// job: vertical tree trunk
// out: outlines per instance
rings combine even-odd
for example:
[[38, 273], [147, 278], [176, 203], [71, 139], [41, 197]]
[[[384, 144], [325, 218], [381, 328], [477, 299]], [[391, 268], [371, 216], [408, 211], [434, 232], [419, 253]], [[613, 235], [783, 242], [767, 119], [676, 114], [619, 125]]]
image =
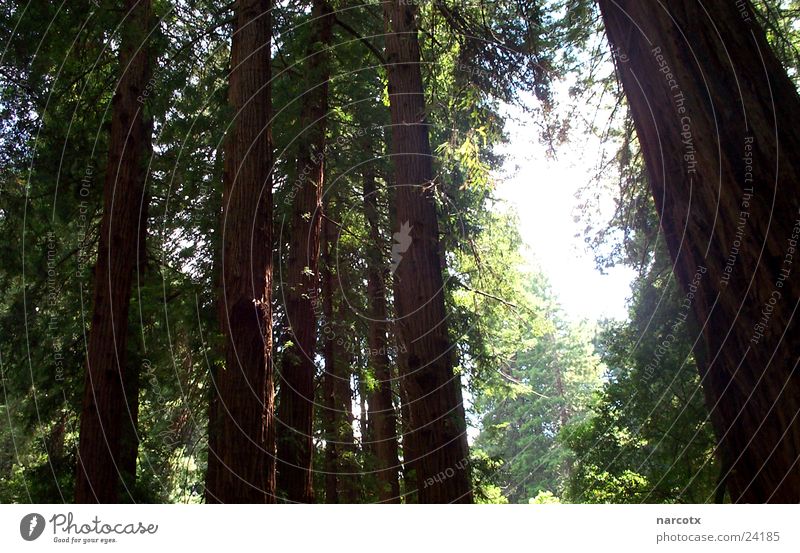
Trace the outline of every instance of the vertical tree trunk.
[[87, 366], [81, 417], [75, 501], [79, 503], [112, 503], [118, 501], [118, 487], [121, 468], [119, 464], [122, 415], [125, 402], [123, 383], [125, 379], [126, 353], [132, 274], [136, 261], [140, 203], [145, 193], [146, 169], [146, 155], [149, 150], [150, 130], [143, 113], [143, 104], [136, 100], [145, 89], [151, 73], [147, 38], [151, 14], [150, 0], [126, 0], [127, 15], [120, 50], [121, 78], [113, 100], [109, 157], [104, 186], [104, 205], [94, 277], [95, 281], [93, 311], [87, 356]]
[[677, 276], [686, 291], [685, 308], [690, 306], [703, 330], [705, 347], [697, 350], [703, 383], [719, 442], [722, 465], [731, 468], [725, 479], [733, 502], [800, 502], [800, 382], [796, 370], [800, 328], [796, 314], [800, 292], [796, 245], [800, 232], [800, 197], [796, 178], [800, 171], [800, 98], [755, 21], [750, 2], [677, 0], [666, 3], [632, 0], [598, 0], [645, 157], [653, 193]]
[[337, 340], [334, 346], [335, 356], [338, 369], [334, 383], [334, 398], [337, 434], [338, 484], [338, 491], [340, 502], [350, 504], [358, 503], [360, 496], [359, 487], [360, 477], [358, 473], [357, 450], [353, 428], [354, 418], [353, 414], [352, 357], [347, 350]]
[[414, 431], [418, 434], [419, 456], [415, 464], [420, 503], [472, 502], [472, 497], [469, 471], [456, 469], [468, 457], [466, 426], [460, 401], [460, 377], [453, 372], [451, 344], [447, 329], [437, 215], [433, 197], [433, 171], [428, 133], [426, 128], [424, 92], [420, 68], [420, 54], [416, 25], [416, 6], [401, 0], [390, 0], [383, 5], [387, 29], [386, 46], [392, 131], [392, 150], [396, 179], [396, 215], [404, 251], [396, 267], [395, 276], [397, 281], [395, 299], [400, 343], [407, 351], [405, 364], [401, 368], [408, 393], [408, 406]]
[[327, 49], [332, 39], [333, 13], [325, 0], [314, 0], [311, 15], [311, 39], [307, 48], [305, 64], [306, 84], [301, 102], [301, 135], [297, 160], [297, 185], [290, 195], [292, 202], [286, 282], [282, 288], [291, 345], [285, 348], [282, 358], [278, 413], [278, 488], [292, 502], [312, 503], [313, 499], [312, 461], [313, 457], [313, 421], [316, 329], [317, 321], [313, 303], [318, 294], [319, 279], [318, 270], [326, 126], [325, 121], [328, 109], [328, 83], [330, 71]]
[[345, 350], [339, 342], [344, 339], [342, 327], [336, 320], [337, 310], [334, 299], [334, 290], [338, 285], [339, 273], [334, 277], [331, 270], [333, 261], [330, 254], [331, 240], [334, 235], [331, 221], [325, 220], [323, 228], [323, 267], [322, 271], [323, 291], [322, 303], [323, 307], [324, 329], [323, 334], [324, 342], [323, 353], [325, 365], [325, 371], [323, 379], [323, 391], [325, 398], [326, 450], [325, 454], [326, 462], [326, 503], [354, 503], [358, 500], [356, 467], [354, 463], [356, 449], [354, 440], [352, 406], [350, 359]]
[[397, 421], [392, 396], [392, 378], [388, 353], [386, 287], [384, 274], [385, 262], [382, 254], [380, 229], [377, 205], [377, 189], [374, 171], [371, 165], [366, 164], [363, 175], [364, 209], [369, 228], [371, 247], [368, 253], [368, 275], [367, 294], [369, 305], [369, 328], [368, 333], [369, 363], [377, 383], [368, 395], [370, 430], [370, 447], [377, 462], [378, 497], [381, 502], [390, 503], [399, 503], [398, 456]]
[[[373, 432], [372, 421], [369, 416], [367, 381], [364, 367], [361, 372], [356, 376], [356, 380], [352, 395], [357, 398], [359, 410], [358, 419], [359, 423], [360, 445], [354, 441], [355, 451], [360, 457], [362, 471], [370, 471], [374, 457], [374, 453], [372, 433]], [[378, 487], [370, 484], [360, 486], [367, 492]]]
[[[417, 452], [419, 448], [415, 447], [415, 442], [416, 436], [411, 425], [411, 418], [408, 405], [408, 395], [402, 380], [400, 384], [401, 406], [400, 411], [401, 415], [403, 470], [404, 492], [403, 499], [406, 504], [419, 503], [415, 464], [420, 455]], [[400, 361], [401, 367], [404, 361]]]
[[323, 377], [323, 431], [326, 443], [325, 448], [325, 502], [333, 504], [339, 503], [337, 475], [338, 471], [338, 464], [335, 390], [336, 372], [334, 346], [335, 340], [333, 322], [333, 290], [332, 261], [330, 253], [330, 242], [332, 235], [330, 222], [326, 220], [323, 224], [322, 251], [322, 268], [321, 272], [322, 288], [322, 305], [324, 330], [323, 335], [323, 354], [325, 371]]
[[[141, 370], [143, 361], [142, 354], [145, 344], [137, 340], [136, 354], [129, 361], [123, 382], [127, 412], [123, 414], [121, 434], [120, 469], [123, 484], [131, 496], [130, 499], [135, 500], [133, 493], [135, 487], [139, 444], [139, 397], [141, 386]], [[139, 213], [138, 238], [136, 249], [135, 285], [137, 289], [141, 286], [141, 280], [148, 268], [146, 242], [150, 197], [146, 187], [145, 192], [140, 200]], [[153, 153], [152, 140], [146, 140], [145, 159], [150, 159]], [[146, 132], [148, 136], [152, 137], [152, 120], [148, 120]], [[140, 320], [142, 330], [145, 323]]]
[[368, 395], [367, 384], [364, 374], [359, 374], [357, 381], [357, 389], [359, 409], [359, 423], [362, 445], [362, 453], [372, 455], [371, 433], [372, 434], [371, 426], [372, 422], [368, 413], [367, 396]]
[[217, 373], [214, 384], [218, 394], [209, 427], [211, 433], [205, 498], [210, 502], [264, 503], [274, 501], [275, 486], [271, 306], [272, 268], [272, 202], [271, 185], [272, 152], [269, 122], [271, 109], [270, 69], [271, 0], [239, 0], [234, 4], [235, 20], [231, 54], [229, 100], [235, 119], [226, 138], [223, 206], [221, 307], [223, 314], [222, 326], [225, 337], [225, 367]]

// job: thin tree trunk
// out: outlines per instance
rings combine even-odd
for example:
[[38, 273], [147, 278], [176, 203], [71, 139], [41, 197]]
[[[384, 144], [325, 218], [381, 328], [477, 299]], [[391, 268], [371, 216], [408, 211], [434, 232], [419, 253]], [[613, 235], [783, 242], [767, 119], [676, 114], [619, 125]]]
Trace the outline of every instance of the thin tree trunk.
[[797, 176], [800, 172], [800, 98], [756, 23], [750, 2], [676, 0], [666, 3], [635, 0], [598, 1], [644, 155], [657, 208], [677, 276], [686, 291], [685, 310], [691, 309], [703, 330], [705, 347], [696, 350], [707, 401], [720, 445], [721, 465], [731, 468], [725, 478], [732, 502], [800, 502], [800, 381], [797, 374], [796, 344], [800, 341], [800, 327], [796, 313], [800, 291], [796, 246], [800, 228]]
[[403, 501], [408, 504], [419, 502], [418, 494], [415, 463], [419, 456], [418, 449], [415, 445], [416, 434], [413, 431], [411, 424], [411, 418], [408, 405], [408, 395], [401, 380], [400, 386], [401, 402], [400, 412], [401, 414], [403, 473], [404, 489]]
[[414, 432], [418, 435], [419, 457], [414, 461], [420, 503], [472, 502], [469, 470], [458, 469], [468, 458], [466, 425], [460, 400], [460, 377], [453, 372], [451, 344], [447, 329], [437, 215], [433, 195], [433, 171], [428, 133], [426, 126], [424, 92], [420, 68], [420, 54], [415, 19], [417, 10], [413, 3], [392, 0], [383, 4], [387, 29], [386, 46], [392, 131], [392, 152], [396, 178], [396, 218], [401, 227], [396, 229], [403, 251], [395, 272], [395, 297], [399, 343], [407, 351], [402, 369], [408, 396], [408, 407]]
[[370, 447], [377, 462], [378, 492], [378, 500], [385, 503], [399, 503], [397, 418], [392, 398], [392, 382], [387, 339], [388, 326], [385, 276], [384, 278], [385, 262], [382, 254], [380, 229], [377, 205], [377, 189], [374, 170], [370, 164], [366, 164], [363, 177], [364, 209], [369, 228], [371, 247], [368, 254], [368, 274], [367, 295], [369, 303], [369, 328], [368, 332], [369, 362], [377, 384], [369, 394]]
[[330, 253], [330, 240], [332, 236], [331, 223], [326, 220], [323, 224], [322, 253], [322, 268], [321, 272], [322, 286], [322, 298], [323, 322], [325, 330], [323, 334], [323, 352], [325, 371], [323, 378], [323, 430], [326, 442], [325, 451], [325, 501], [332, 504], [339, 503], [338, 482], [337, 421], [335, 395], [336, 367], [334, 346], [335, 342], [333, 315], [333, 290], [332, 261]]
[[312, 476], [314, 399], [315, 351], [317, 321], [313, 303], [318, 294], [319, 280], [318, 269], [326, 124], [328, 105], [328, 83], [330, 70], [327, 50], [332, 38], [333, 13], [325, 0], [314, 0], [311, 15], [311, 37], [306, 53], [305, 67], [306, 83], [301, 102], [301, 136], [297, 161], [297, 182], [290, 195], [292, 199], [286, 283], [283, 294], [291, 345], [284, 348], [282, 359], [278, 411], [278, 488], [292, 502], [313, 503], [313, 480]]
[[272, 200], [271, 187], [272, 149], [269, 123], [271, 108], [270, 71], [271, 0], [238, 0], [235, 4], [235, 19], [231, 55], [229, 101], [235, 117], [226, 141], [223, 203], [221, 308], [223, 313], [222, 327], [225, 338], [225, 367], [217, 373], [214, 384], [219, 395], [212, 404], [209, 432], [215, 434], [210, 440], [205, 498], [209, 502], [265, 503], [274, 501], [275, 486], [271, 306], [272, 269]]
[[334, 290], [339, 285], [340, 274], [333, 275], [331, 269], [333, 263], [330, 252], [331, 240], [335, 233], [330, 220], [323, 222], [323, 268], [321, 272], [323, 283], [323, 295], [322, 299], [324, 323], [323, 337], [324, 341], [323, 353], [325, 364], [323, 387], [326, 405], [326, 423], [329, 432], [326, 447], [326, 503], [355, 503], [358, 499], [355, 458], [356, 450], [353, 429], [352, 401], [350, 359], [343, 342], [345, 333], [341, 324], [337, 319], [337, 309]]
[[359, 408], [359, 428], [361, 439], [361, 452], [363, 457], [368, 457], [373, 455], [372, 449], [372, 422], [369, 417], [367, 401], [367, 384], [364, 373], [358, 375], [356, 388]]
[[334, 390], [335, 411], [336, 415], [339, 495], [340, 502], [350, 504], [358, 503], [360, 496], [359, 489], [360, 478], [356, 456], [358, 450], [356, 445], [353, 427], [354, 417], [353, 412], [352, 357], [344, 346], [336, 340], [334, 347], [338, 371], [337, 377], [334, 382]]
[[77, 503], [112, 503], [118, 501], [122, 415], [125, 402], [123, 383], [126, 379], [126, 350], [132, 275], [136, 261], [140, 203], [145, 193], [146, 157], [151, 139], [150, 127], [144, 117], [143, 104], [138, 101], [151, 75], [147, 34], [151, 17], [150, 0], [126, 0], [128, 14], [120, 49], [120, 67], [123, 72], [113, 100], [109, 157], [104, 186], [104, 206], [94, 278], [93, 313], [87, 353], [87, 366], [81, 417], [75, 499]]

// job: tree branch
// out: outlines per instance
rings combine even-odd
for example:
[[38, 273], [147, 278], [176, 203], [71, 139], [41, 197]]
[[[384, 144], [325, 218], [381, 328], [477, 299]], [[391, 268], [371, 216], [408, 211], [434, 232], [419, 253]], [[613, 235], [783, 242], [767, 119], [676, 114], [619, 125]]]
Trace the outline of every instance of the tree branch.
[[365, 45], [378, 59], [381, 63], [381, 65], [386, 65], [386, 61], [381, 53], [373, 44], [363, 37], [354, 29], [337, 17], [334, 17], [334, 22], [344, 29], [346, 31]]

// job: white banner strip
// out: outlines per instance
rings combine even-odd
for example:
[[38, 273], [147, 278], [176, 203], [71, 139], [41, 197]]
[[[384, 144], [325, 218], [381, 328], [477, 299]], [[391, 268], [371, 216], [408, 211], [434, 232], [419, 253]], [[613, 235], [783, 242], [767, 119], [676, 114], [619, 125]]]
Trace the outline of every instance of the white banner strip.
[[216, 547], [228, 552], [254, 547], [261, 551], [360, 551], [382, 553], [524, 551], [574, 550], [593, 551], [740, 551], [767, 552], [800, 551], [800, 505], [524, 505], [440, 506], [418, 505], [275, 505], [271, 506], [213, 505], [118, 505], [110, 506], [0, 505], [0, 552], [51, 551], [107, 551], [111, 552], [174, 551], [187, 552], [189, 547], [212, 552]]

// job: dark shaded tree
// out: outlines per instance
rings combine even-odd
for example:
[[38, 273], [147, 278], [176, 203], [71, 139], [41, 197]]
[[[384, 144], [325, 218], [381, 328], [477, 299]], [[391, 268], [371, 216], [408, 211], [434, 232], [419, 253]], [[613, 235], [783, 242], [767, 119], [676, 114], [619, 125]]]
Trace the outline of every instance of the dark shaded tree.
[[397, 419], [393, 398], [391, 366], [389, 356], [387, 293], [384, 261], [378, 209], [378, 192], [374, 167], [369, 163], [364, 166], [363, 175], [364, 210], [369, 229], [370, 245], [367, 262], [368, 337], [368, 353], [369, 367], [373, 371], [374, 383], [368, 393], [369, 443], [375, 458], [378, 481], [378, 497], [381, 502], [400, 502], [398, 471], [400, 467], [398, 456]]
[[425, 102], [416, 25], [417, 7], [398, 0], [384, 3], [384, 14], [387, 28], [386, 53], [392, 132], [392, 153], [395, 176], [395, 220], [406, 247], [395, 271], [395, 307], [398, 340], [404, 353], [401, 357], [402, 384], [406, 389], [411, 428], [419, 455], [413, 461], [420, 503], [472, 502], [469, 470], [457, 470], [452, 477], [444, 479], [433, 477], [449, 471], [468, 458], [466, 427], [461, 399], [460, 377], [453, 372], [452, 345], [448, 332], [445, 309], [442, 257], [440, 247], [431, 150], [426, 122]]
[[259, 503], [274, 502], [275, 492], [273, 360], [272, 355], [272, 151], [270, 127], [271, 101], [271, 4], [270, 0], [238, 0], [234, 5], [235, 18], [231, 52], [231, 71], [229, 77], [229, 102], [234, 117], [225, 144], [225, 156], [221, 251], [222, 275], [220, 286], [220, 305], [222, 330], [225, 337], [225, 364], [212, 378], [216, 393], [210, 409], [208, 467], [206, 482], [206, 501], [211, 502]]
[[330, 219], [323, 222], [323, 265], [321, 273], [322, 278], [323, 348], [324, 372], [322, 385], [323, 403], [323, 435], [325, 439], [325, 503], [355, 503], [359, 500], [356, 483], [359, 477], [353, 428], [352, 400], [350, 355], [343, 345], [346, 326], [342, 317], [336, 291], [341, 286], [340, 275], [333, 260], [332, 249], [336, 234]]
[[333, 15], [330, 6], [323, 0], [314, 0], [311, 11], [310, 36], [302, 66], [305, 77], [301, 103], [301, 127], [298, 148], [296, 181], [289, 196], [292, 202], [289, 224], [287, 274], [283, 287], [282, 299], [285, 308], [288, 337], [282, 353], [281, 376], [278, 410], [278, 488], [292, 502], [311, 503], [314, 497], [312, 476], [315, 360], [317, 322], [314, 301], [318, 298], [319, 278], [318, 270], [322, 208], [326, 123], [330, 70], [328, 49], [332, 38]]
[[127, 399], [124, 384], [135, 379], [127, 376], [126, 358], [128, 319], [133, 271], [140, 256], [139, 245], [143, 236], [142, 219], [147, 165], [152, 131], [144, 111], [144, 104], [140, 99], [150, 77], [150, 50], [148, 46], [148, 34], [150, 30], [151, 6], [149, 0], [127, 0], [125, 6], [128, 15], [124, 23], [119, 60], [121, 75], [113, 101], [108, 164], [104, 184], [104, 202], [94, 279], [93, 310], [88, 346], [86, 374], [81, 419], [75, 499], [78, 503], [117, 503], [120, 473], [124, 468], [132, 469], [127, 455], [125, 467], [119, 465], [124, 411], [130, 413], [128, 424], [135, 424], [135, 414], [128, 409], [128, 399], [138, 404], [138, 394]]
[[667, 3], [599, 0], [600, 9], [645, 159], [652, 192], [675, 272], [703, 334], [703, 344], [695, 352], [719, 447], [718, 452], [732, 502], [797, 502], [800, 498], [800, 418], [800, 395], [794, 347], [800, 330], [795, 314], [800, 293], [798, 280], [789, 276], [797, 270], [794, 243], [800, 234], [796, 178], [800, 137], [796, 132], [800, 98], [754, 18], [751, 3], [678, 1]]

